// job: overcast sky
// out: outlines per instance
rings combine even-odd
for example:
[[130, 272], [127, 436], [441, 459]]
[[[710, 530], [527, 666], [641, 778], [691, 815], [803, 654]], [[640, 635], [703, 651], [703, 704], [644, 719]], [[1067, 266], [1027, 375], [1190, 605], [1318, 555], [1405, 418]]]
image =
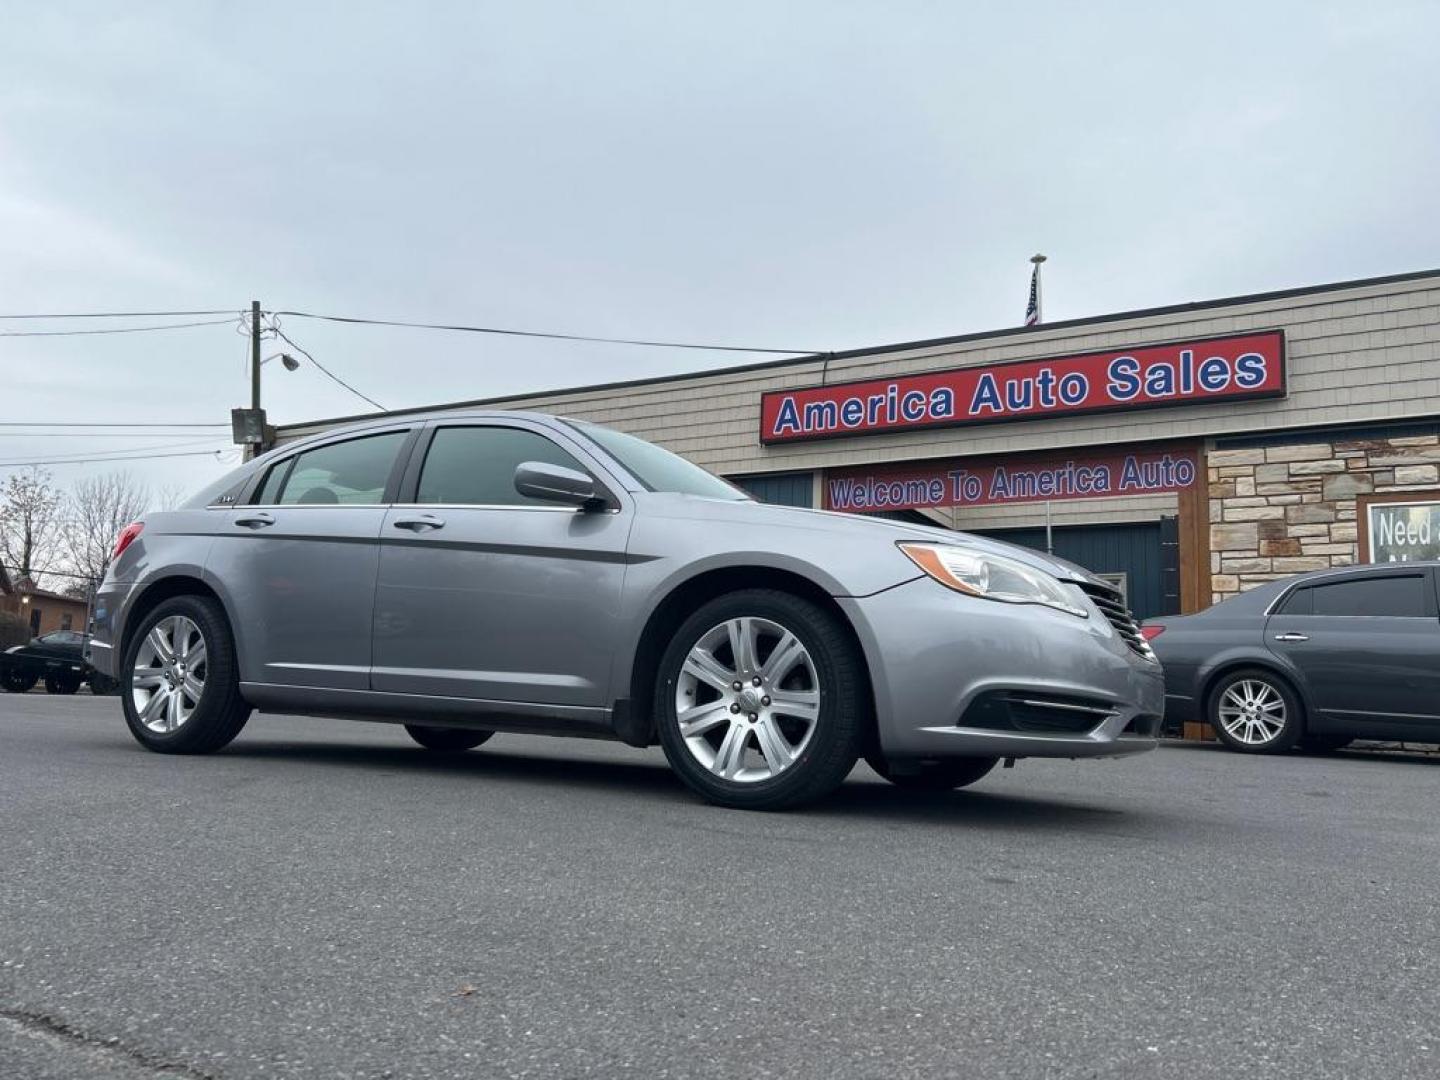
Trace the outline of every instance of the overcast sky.
[[[1232, 4], [689, 3], [52, 3], [0, 0], [0, 313], [265, 307], [626, 337], [653, 337], [800, 349], [848, 348], [1016, 325], [1023, 312], [1031, 253], [1045, 251], [1047, 320], [1439, 266], [1440, 3]], [[244, 340], [228, 325], [132, 335], [0, 338], [0, 419], [222, 422], [248, 398]], [[716, 366], [745, 357], [327, 325], [289, 318], [284, 329], [329, 367], [387, 406], [400, 407]], [[368, 407], [307, 366], [291, 373], [265, 367], [265, 403], [276, 422], [356, 413]], [[164, 439], [0, 437], [0, 463], [122, 448], [151, 453]], [[197, 487], [223, 467], [206, 457], [130, 463], [152, 484]], [[97, 328], [96, 324], [3, 322], [0, 331]], [[53, 467], [62, 485], [100, 465]]]

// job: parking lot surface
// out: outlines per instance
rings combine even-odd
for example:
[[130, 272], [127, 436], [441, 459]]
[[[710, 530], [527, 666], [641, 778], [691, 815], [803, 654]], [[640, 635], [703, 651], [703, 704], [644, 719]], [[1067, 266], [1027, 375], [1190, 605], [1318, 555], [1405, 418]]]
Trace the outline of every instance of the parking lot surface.
[[577, 1077], [1432, 1077], [1440, 1073], [1440, 760], [1355, 754], [1255, 759], [1187, 745], [1115, 763], [1024, 762], [951, 796], [907, 795], [859, 767], [836, 797], [808, 811], [779, 815], [724, 811], [698, 804], [669, 774], [660, 755], [603, 743], [504, 736], [462, 757], [441, 758], [414, 747], [399, 727], [257, 716], [228, 751], [210, 758], [157, 757], [131, 742], [114, 699], [0, 696], [0, 1075], [8, 1077]]

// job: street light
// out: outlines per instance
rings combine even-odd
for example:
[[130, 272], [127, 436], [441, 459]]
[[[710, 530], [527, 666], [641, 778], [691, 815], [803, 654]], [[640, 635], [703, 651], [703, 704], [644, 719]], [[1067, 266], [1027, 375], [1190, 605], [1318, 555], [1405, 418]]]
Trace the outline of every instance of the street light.
[[258, 452], [255, 448], [265, 446], [267, 441], [265, 415], [259, 404], [260, 369], [268, 362], [278, 358], [286, 371], [295, 372], [300, 366], [300, 361], [291, 354], [282, 352], [260, 359], [257, 348], [252, 361], [252, 408], [231, 410], [233, 442], [249, 448], [251, 454]]

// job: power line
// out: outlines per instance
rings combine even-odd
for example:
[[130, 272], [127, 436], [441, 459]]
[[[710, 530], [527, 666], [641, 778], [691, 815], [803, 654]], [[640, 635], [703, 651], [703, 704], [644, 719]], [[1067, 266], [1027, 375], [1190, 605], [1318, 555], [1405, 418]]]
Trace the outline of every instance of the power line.
[[149, 446], [107, 450], [78, 451], [66, 453], [44, 464], [62, 464], [70, 461], [85, 462], [111, 460], [132, 460], [134, 456], [154, 451], [183, 449], [198, 446], [213, 446], [213, 437], [181, 443], [160, 444]]
[[826, 350], [796, 350], [693, 343], [655, 340], [627, 339], [563, 333], [543, 332], [452, 324], [439, 324], [310, 313], [298, 311], [282, 310], [272, 314], [298, 317], [347, 324], [399, 327], [560, 340], [726, 352], [760, 353], [792, 356], [818, 354]]
[[178, 431], [169, 433], [157, 431], [93, 432], [0, 432], [0, 440], [53, 438], [112, 439], [153, 438], [183, 438], [192, 432]]
[[[72, 578], [87, 581], [97, 580], [88, 575], [65, 571], [49, 569], [37, 569], [32, 567], [28, 573], [33, 577], [41, 577], [52, 576]], [[27, 574], [23, 568], [15, 565], [5, 564], [4, 569], [22, 574]]]
[[228, 318], [220, 320], [213, 320], [132, 327], [116, 327], [88, 330], [30, 331], [0, 331], [0, 337], [47, 337], [103, 335], [175, 330], [185, 328], [220, 325], [228, 325], [234, 321]]
[[85, 422], [67, 421], [53, 422], [31, 421], [0, 421], [0, 428], [30, 427], [61, 428], [147, 428], [160, 429], [175, 428], [184, 429], [207, 428], [230, 428], [229, 423], [188, 423], [160, 422], [151, 423], [129, 422]]
[[272, 316], [269, 328], [281, 339], [293, 347], [308, 359], [315, 367], [332, 380], [353, 394], [384, 412], [385, 407], [360, 391], [330, 371], [316, 359], [306, 350], [295, 342], [281, 330], [277, 319]]
[[152, 454], [138, 454], [122, 457], [95, 457], [72, 459], [14, 461], [0, 462], [0, 468], [12, 468], [45, 465], [61, 465], [118, 462], [137, 460], [147, 460], [167, 458], [208, 456], [217, 456], [234, 448], [226, 447], [213, 450], [192, 451]]
[[154, 317], [183, 317], [233, 314], [237, 309], [223, 308], [221, 309], [161, 311], [115, 312], [97, 312], [46, 314], [8, 314], [0, 315], [0, 320], [39, 320], [62, 319], [117, 318]]

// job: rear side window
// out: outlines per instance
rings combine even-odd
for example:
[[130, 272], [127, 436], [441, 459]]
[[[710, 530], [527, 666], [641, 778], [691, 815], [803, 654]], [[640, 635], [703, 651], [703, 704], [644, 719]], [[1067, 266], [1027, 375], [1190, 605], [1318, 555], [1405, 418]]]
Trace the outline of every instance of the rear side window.
[[1299, 588], [1291, 592], [1276, 613], [1285, 615], [1313, 615], [1313, 588]]
[[298, 455], [273, 467], [255, 501], [262, 505], [336, 505], [381, 503], [397, 453], [408, 435], [405, 430], [330, 444]]
[[[1430, 582], [1424, 574], [1407, 574], [1353, 580], [1315, 586], [1303, 591], [1311, 594], [1314, 616], [1425, 617], [1434, 613], [1430, 599]], [[1291, 613], [1287, 603], [1286, 613]]]
[[517, 466], [529, 462], [550, 464], [588, 473], [587, 469], [570, 454], [548, 438], [526, 429], [499, 427], [445, 427], [437, 430], [432, 439], [419, 479], [415, 502], [433, 504], [502, 506], [509, 505], [555, 505], [520, 495], [515, 489], [514, 478]]

